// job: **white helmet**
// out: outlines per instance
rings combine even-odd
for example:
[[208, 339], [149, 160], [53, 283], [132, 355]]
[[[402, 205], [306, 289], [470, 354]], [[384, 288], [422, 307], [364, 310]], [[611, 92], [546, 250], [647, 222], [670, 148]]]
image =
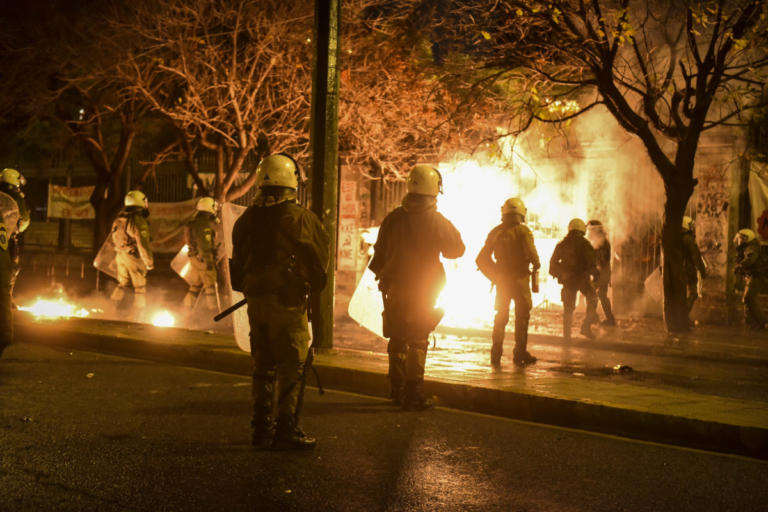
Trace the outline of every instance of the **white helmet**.
[[568, 227], [568, 231], [579, 231], [586, 234], [586, 225], [584, 221], [578, 218], [574, 218], [569, 222]]
[[298, 168], [294, 159], [287, 155], [283, 154], [277, 154], [268, 156], [261, 160], [255, 171], [258, 175], [257, 182], [260, 187], [276, 186], [289, 188], [295, 190], [298, 186], [298, 177], [297, 179]]
[[124, 205], [127, 207], [136, 206], [147, 209], [148, 207], [148, 201], [145, 194], [138, 190], [130, 190], [126, 195], [124, 199]]
[[211, 197], [202, 197], [197, 201], [196, 206], [196, 210], [210, 213], [216, 215], [216, 201]]
[[441, 175], [437, 169], [429, 165], [423, 164], [417, 164], [411, 170], [408, 176], [406, 185], [408, 193], [421, 194], [431, 196], [436, 196], [442, 192], [442, 179]]
[[756, 234], [753, 230], [749, 229], [742, 229], [738, 231], [738, 232], [734, 240], [735, 244], [738, 246], [744, 243], [748, 243], [756, 239]]
[[501, 211], [502, 215], [513, 213], [519, 214], [520, 216], [524, 218], [527, 212], [524, 202], [520, 198], [514, 197], [506, 200], [501, 207]]
[[693, 220], [691, 217], [687, 216], [683, 216], [682, 221], [682, 228], [683, 232], [691, 231], [693, 228]]
[[18, 170], [10, 168], [4, 168], [0, 174], [0, 181], [7, 183], [13, 186], [18, 187], [22, 186], [25, 182], [24, 178]]

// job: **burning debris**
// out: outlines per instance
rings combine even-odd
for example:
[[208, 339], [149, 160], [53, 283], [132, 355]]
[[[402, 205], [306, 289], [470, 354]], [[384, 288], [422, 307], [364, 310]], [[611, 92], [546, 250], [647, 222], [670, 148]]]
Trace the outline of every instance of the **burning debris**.
[[81, 318], [87, 317], [92, 313], [87, 308], [80, 307], [75, 304], [71, 303], [60, 297], [55, 299], [38, 298], [31, 306], [19, 306], [18, 310], [29, 312], [37, 319], [47, 319], [75, 317]]
[[[20, 305], [17, 310], [29, 313], [37, 320], [50, 320], [72, 318], [94, 318], [114, 320], [130, 320], [125, 314], [121, 314], [108, 306], [97, 307], [104, 304], [104, 299], [82, 298], [78, 300], [68, 297], [64, 288], [61, 284], [55, 283], [28, 305]], [[169, 310], [162, 308], [149, 308], [134, 320], [140, 323], [148, 323], [160, 327], [171, 327], [176, 325], [177, 321], [175, 315]]]
[[169, 311], [165, 310], [159, 310], [152, 314], [150, 318], [150, 323], [157, 327], [173, 327], [175, 324], [175, 318]]

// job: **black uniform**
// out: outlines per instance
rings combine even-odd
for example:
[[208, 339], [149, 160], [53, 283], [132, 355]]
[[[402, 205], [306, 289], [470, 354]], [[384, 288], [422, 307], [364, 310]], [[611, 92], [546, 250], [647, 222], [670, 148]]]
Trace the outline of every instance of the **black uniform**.
[[202, 287], [204, 291], [206, 307], [210, 310], [218, 310], [217, 288], [218, 274], [216, 266], [220, 244], [217, 240], [217, 228], [218, 220], [214, 214], [204, 211], [198, 211], [193, 218], [185, 227], [185, 237], [188, 248], [188, 254], [190, 265], [190, 270], [186, 279], [189, 284], [188, 291], [184, 298], [184, 306], [188, 308], [194, 307], [195, 301]]
[[683, 255], [683, 268], [685, 273], [687, 286], [687, 302], [689, 314], [698, 296], [698, 273], [701, 274], [702, 279], [706, 277], [706, 268], [704, 262], [692, 231], [689, 230], [682, 233]]
[[[31, 211], [24, 193], [20, 188], [4, 182], [0, 183], [0, 191], [5, 193], [12, 197], [17, 204], [19, 213], [18, 222], [16, 226], [5, 226], [11, 233], [9, 240], [9, 248], [12, 265], [10, 284], [10, 292], [12, 298], [14, 287], [20, 271], [20, 253], [23, 234], [29, 226], [31, 217]], [[13, 298], [11, 300], [13, 305]]]
[[515, 301], [515, 334], [514, 361], [519, 362], [532, 357], [527, 352], [527, 337], [532, 301], [530, 285], [531, 271], [537, 272], [540, 266], [539, 258], [530, 229], [520, 221], [521, 217], [516, 214], [505, 215], [502, 223], [494, 228], [489, 234], [484, 245], [476, 259], [478, 267], [496, 286], [495, 315], [492, 336], [491, 365], [499, 365], [503, 351], [503, 342], [509, 317], [510, 301]]
[[588, 337], [592, 337], [591, 325], [597, 321], [597, 297], [592, 282], [592, 277], [597, 275], [596, 255], [594, 250], [581, 231], [571, 230], [562, 241], [557, 244], [550, 261], [550, 274], [557, 279], [563, 286], [561, 293], [564, 311], [563, 328], [564, 338], [568, 341], [571, 337], [571, 327], [578, 291], [583, 294], [587, 302], [587, 310], [581, 329], [581, 333]]
[[287, 189], [266, 187], [254, 205], [250, 206], [234, 224], [232, 233], [233, 249], [231, 265], [232, 289], [244, 292], [247, 302], [250, 330], [251, 354], [254, 362], [253, 385], [252, 389], [254, 408], [253, 420], [254, 444], [260, 448], [272, 444], [272, 414], [275, 392], [278, 396], [277, 430], [274, 434], [274, 445], [289, 447], [309, 447], [314, 445], [315, 440], [306, 436], [298, 427], [296, 415], [302, 371], [308, 354], [310, 337], [308, 328], [307, 297], [308, 293], [318, 293], [325, 287], [329, 257], [329, 239], [316, 214], [295, 203], [295, 193]]
[[616, 321], [612, 311], [612, 306], [608, 294], [608, 289], [611, 284], [611, 260], [612, 256], [611, 245], [603, 233], [602, 237], [595, 237], [595, 239], [590, 241], [595, 251], [597, 274], [594, 282], [596, 293], [605, 315], [605, 325], [615, 325]]
[[742, 299], [745, 306], [745, 323], [751, 330], [763, 330], [766, 325], [766, 319], [758, 302], [758, 295], [768, 291], [768, 264], [765, 257], [761, 252], [761, 247], [757, 238], [749, 242], [742, 243], [737, 249], [735, 272], [740, 275], [744, 276], [745, 287]]
[[2, 216], [0, 216], [0, 357], [6, 347], [12, 343], [13, 337], [12, 303], [11, 296], [11, 282], [13, 270], [13, 263], [10, 250], [11, 238], [14, 232], [8, 228]]
[[407, 194], [401, 205], [388, 214], [382, 223], [374, 249], [374, 255], [369, 266], [378, 279], [384, 302], [384, 336], [388, 338], [389, 376], [392, 387], [392, 398], [406, 409], [419, 409], [430, 405], [423, 395], [422, 389], [429, 334], [441, 320], [443, 312], [433, 307], [445, 282], [445, 271], [438, 257], [457, 258], [463, 255], [465, 247], [458, 231], [451, 222], [436, 211], [436, 197], [416, 194]]

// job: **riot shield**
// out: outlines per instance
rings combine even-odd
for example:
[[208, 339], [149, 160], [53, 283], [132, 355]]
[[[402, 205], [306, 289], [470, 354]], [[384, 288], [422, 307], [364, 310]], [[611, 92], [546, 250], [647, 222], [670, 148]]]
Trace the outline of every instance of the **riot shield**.
[[191, 266], [189, 257], [188, 255], [189, 247], [186, 243], [174, 257], [171, 261], [170, 265], [172, 270], [178, 274], [183, 279], [189, 284], [188, 278]]
[[115, 279], [117, 279], [118, 274], [116, 260], [116, 251], [111, 236], [108, 236], [93, 260], [93, 264], [96, 269], [106, 274]]
[[366, 268], [350, 300], [348, 307], [348, 313], [352, 319], [379, 336], [383, 337], [382, 315], [383, 311], [383, 302], [374, 273], [370, 269]]
[[19, 211], [17, 203], [12, 196], [3, 192], [0, 192], [0, 213], [9, 235], [13, 235], [18, 231]]
[[[222, 204], [221, 217], [221, 221], [223, 238], [224, 254], [228, 260], [232, 255], [232, 229], [236, 220], [245, 211], [245, 207], [229, 203]], [[238, 308], [232, 315], [234, 335], [238, 347], [242, 350], [250, 353], [250, 341], [249, 337], [250, 329], [247, 314], [247, 307]], [[225, 279], [223, 285], [229, 293], [233, 304], [237, 303], [244, 298], [243, 293], [232, 290], [230, 279]]]

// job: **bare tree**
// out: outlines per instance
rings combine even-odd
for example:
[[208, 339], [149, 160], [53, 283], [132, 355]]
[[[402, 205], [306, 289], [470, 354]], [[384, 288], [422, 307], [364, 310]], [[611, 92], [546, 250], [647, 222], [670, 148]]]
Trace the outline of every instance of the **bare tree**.
[[493, 102], [487, 101], [481, 106], [467, 102], [465, 97], [473, 95], [472, 86], [447, 74], [438, 75], [433, 71], [437, 60], [429, 44], [404, 37], [392, 22], [400, 12], [395, 4], [374, 0], [351, 0], [344, 3], [339, 131], [341, 154], [346, 164], [356, 164], [369, 169], [378, 177], [388, 180], [403, 179], [405, 170], [418, 161], [436, 161], [459, 148], [476, 145], [481, 141], [495, 139], [495, 125], [490, 122], [477, 123], [478, 118], [488, 119], [494, 116]]
[[[311, 85], [311, 56], [312, 14], [305, 3], [274, 0], [213, 0], [161, 0], [154, 2], [135, 2], [129, 16], [112, 20], [112, 24], [130, 34], [137, 49], [120, 64], [120, 74], [152, 108], [173, 123], [180, 136], [178, 148], [198, 186], [221, 202], [233, 200], [242, 195], [255, 184], [256, 176], [245, 164], [270, 152], [287, 151], [299, 159], [305, 156], [308, 144], [309, 92]], [[201, 180], [197, 157], [203, 149], [215, 154], [216, 167], [212, 188]], [[163, 87], [153, 86], [159, 79]]]
[[[64, 15], [53, 5], [48, 8], [50, 26], [30, 23], [24, 26], [26, 43], [10, 48], [18, 58], [11, 59], [5, 70], [15, 77], [16, 91], [11, 95], [17, 102], [26, 106], [27, 123], [42, 125], [52, 119], [57, 120], [80, 146], [96, 175], [95, 187], [90, 200], [96, 212], [94, 235], [94, 245], [97, 249], [105, 238], [112, 220], [122, 206], [122, 181], [129, 157], [143, 120], [149, 111], [145, 102], [134, 91], [130, 90], [115, 72], [115, 63], [119, 61], [129, 43], [122, 34], [107, 29], [98, 21], [107, 12], [116, 12], [116, 4], [106, 2], [96, 5], [83, 5]], [[57, 136], [56, 130], [49, 127], [48, 136]], [[17, 80], [31, 74], [35, 79]], [[17, 37], [16, 44], [25, 40]]]
[[488, 0], [454, 1], [395, 0], [387, 3], [395, 12], [380, 23], [406, 28], [405, 33], [426, 35], [434, 49], [466, 64], [463, 68], [447, 70], [508, 103], [511, 133], [527, 128], [533, 120], [552, 123], [564, 122], [602, 104], [624, 129], [640, 138], [666, 189], [663, 230], [665, 317], [669, 331], [689, 330], [682, 265], [681, 219], [696, 184], [694, 165], [700, 139], [705, 130], [746, 123], [749, 109], [761, 105], [768, 67], [765, 1], [759, 0], [641, 0], [555, 0], [545, 1]]

